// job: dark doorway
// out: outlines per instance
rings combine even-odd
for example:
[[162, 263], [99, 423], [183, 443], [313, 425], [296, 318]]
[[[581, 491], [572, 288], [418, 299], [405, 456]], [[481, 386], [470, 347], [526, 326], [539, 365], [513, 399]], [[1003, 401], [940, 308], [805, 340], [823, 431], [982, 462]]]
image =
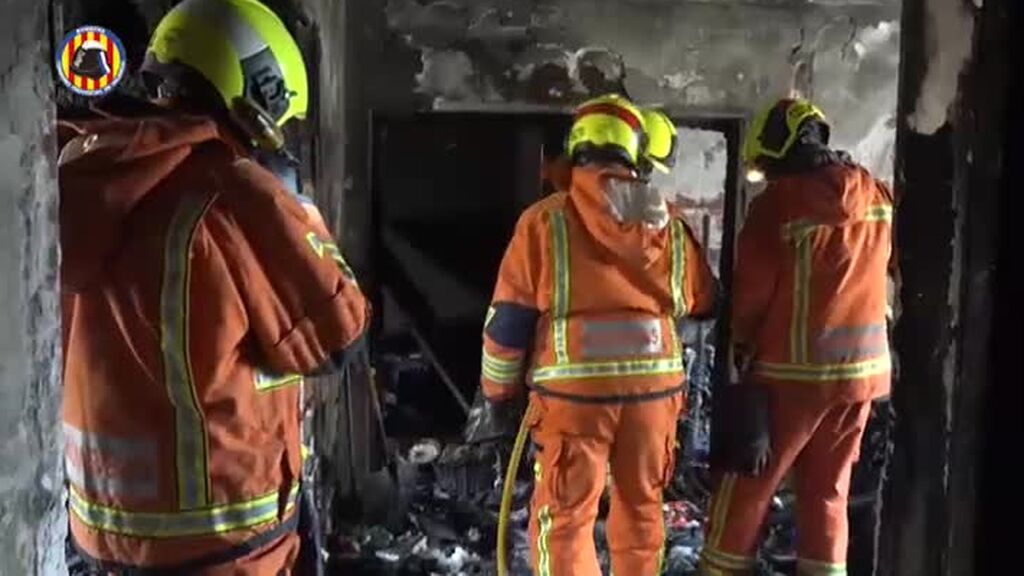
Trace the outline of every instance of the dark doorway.
[[[401, 367], [386, 366], [396, 390], [395, 412], [404, 413], [413, 405], [431, 414], [391, 422], [398, 434], [446, 436], [459, 433], [464, 418], [452, 386], [466, 399], [472, 399], [479, 380], [480, 332], [502, 256], [521, 210], [552, 190], [542, 182], [543, 163], [564, 153], [564, 139], [572, 120], [569, 114], [558, 112], [503, 113], [499, 112], [428, 112], [402, 115], [377, 114], [373, 118], [372, 143], [373, 247], [372, 259], [377, 351], [385, 366], [394, 359]], [[736, 211], [739, 134], [742, 126], [737, 118], [696, 118], [677, 115], [682, 154], [675, 176], [656, 181], [663, 194], [680, 205], [727, 286], [731, 266], [731, 243]], [[710, 386], [716, 336], [726, 336], [710, 322], [690, 329], [687, 340], [692, 349], [691, 372]]]

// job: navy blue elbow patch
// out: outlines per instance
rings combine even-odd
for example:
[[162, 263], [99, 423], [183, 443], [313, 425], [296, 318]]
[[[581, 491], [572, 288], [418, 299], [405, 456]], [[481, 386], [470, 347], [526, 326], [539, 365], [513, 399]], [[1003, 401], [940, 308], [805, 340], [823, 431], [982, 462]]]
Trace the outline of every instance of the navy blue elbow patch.
[[507, 348], [524, 350], [531, 345], [539, 315], [538, 309], [507, 302], [498, 302], [493, 304], [485, 326], [485, 334], [499, 345]]

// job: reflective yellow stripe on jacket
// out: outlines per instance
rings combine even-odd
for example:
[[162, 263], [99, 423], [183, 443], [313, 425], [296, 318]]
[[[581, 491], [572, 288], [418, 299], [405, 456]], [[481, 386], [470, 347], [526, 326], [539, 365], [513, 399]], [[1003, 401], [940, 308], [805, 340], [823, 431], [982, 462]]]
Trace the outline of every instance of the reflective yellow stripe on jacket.
[[205, 423], [192, 378], [189, 342], [190, 247], [197, 226], [213, 197], [185, 194], [172, 218], [166, 237], [160, 303], [161, 329], [161, 348], [163, 352], [164, 381], [174, 414], [175, 444], [178, 503], [181, 510], [203, 508], [209, 501], [209, 477], [207, 469], [208, 449]]
[[151, 538], [164, 538], [220, 534], [245, 529], [251, 529], [286, 517], [292, 513], [298, 497], [299, 487], [296, 483], [288, 492], [283, 515], [281, 508], [281, 493], [276, 491], [245, 501], [171, 513], [150, 513], [136, 512], [105, 506], [91, 502], [74, 487], [70, 489], [69, 502], [71, 512], [85, 524], [96, 529], [123, 535]]
[[553, 343], [557, 364], [568, 363], [567, 320], [569, 307], [570, 287], [570, 259], [567, 228], [564, 213], [560, 211], [552, 212], [550, 227], [554, 282], [551, 311], [552, 317]]
[[[674, 330], [669, 330], [672, 341], [673, 355], [667, 358], [637, 359], [614, 361], [572, 361], [569, 356], [568, 345], [568, 317], [570, 306], [571, 283], [569, 238], [564, 212], [557, 210], [551, 213], [549, 230], [551, 249], [553, 285], [551, 308], [552, 338], [555, 360], [553, 365], [535, 367], [531, 373], [531, 381], [538, 382], [567, 379], [616, 377], [669, 374], [683, 371], [684, 366], [679, 342]], [[671, 275], [670, 279], [674, 319], [686, 314], [688, 307], [685, 297], [685, 230], [681, 221], [673, 219], [671, 223]]]
[[[756, 362], [754, 368], [755, 372], [767, 378], [807, 382], [821, 382], [862, 379], [885, 374], [891, 370], [891, 361], [888, 353], [862, 361], [839, 364], [820, 364], [811, 361], [809, 350], [809, 322], [812, 288], [812, 241], [814, 232], [818, 229], [818, 224], [804, 220], [798, 220], [786, 224], [783, 228], [782, 237], [791, 242], [794, 252], [794, 281], [792, 311], [789, 336], [790, 363]], [[892, 205], [881, 204], [868, 207], [863, 222], [887, 222], [892, 220], [893, 212]]]
[[688, 313], [688, 304], [685, 299], [686, 263], [685, 229], [681, 220], [671, 219], [671, 243], [672, 257], [671, 290], [674, 308], [673, 313], [675, 318], [681, 318]]

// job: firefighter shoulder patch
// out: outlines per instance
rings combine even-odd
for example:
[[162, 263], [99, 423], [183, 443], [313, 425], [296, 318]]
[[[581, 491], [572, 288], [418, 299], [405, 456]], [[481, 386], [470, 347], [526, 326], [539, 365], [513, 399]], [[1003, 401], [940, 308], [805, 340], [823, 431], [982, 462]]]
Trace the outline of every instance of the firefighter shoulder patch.
[[115, 88], [123, 78], [126, 67], [126, 54], [122, 43], [112, 31], [96, 26], [83, 26], [74, 30], [65, 37], [56, 53], [56, 66], [58, 75], [64, 85], [76, 94], [88, 97], [97, 97], [106, 94]]

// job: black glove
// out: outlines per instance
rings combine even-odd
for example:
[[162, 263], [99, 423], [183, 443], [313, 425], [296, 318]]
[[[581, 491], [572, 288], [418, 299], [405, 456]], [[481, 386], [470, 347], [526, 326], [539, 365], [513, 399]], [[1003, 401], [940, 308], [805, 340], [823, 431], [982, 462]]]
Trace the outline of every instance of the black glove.
[[464, 431], [464, 438], [466, 443], [475, 444], [486, 442], [511, 440], [516, 437], [525, 408], [525, 399], [520, 397], [502, 402], [492, 402], [484, 398], [482, 393], [478, 390], [469, 414]]
[[748, 383], [740, 383], [717, 387], [714, 391], [712, 402], [711, 463], [715, 469], [757, 477], [766, 470], [770, 457], [770, 434], [769, 413], [766, 392], [763, 387]]

